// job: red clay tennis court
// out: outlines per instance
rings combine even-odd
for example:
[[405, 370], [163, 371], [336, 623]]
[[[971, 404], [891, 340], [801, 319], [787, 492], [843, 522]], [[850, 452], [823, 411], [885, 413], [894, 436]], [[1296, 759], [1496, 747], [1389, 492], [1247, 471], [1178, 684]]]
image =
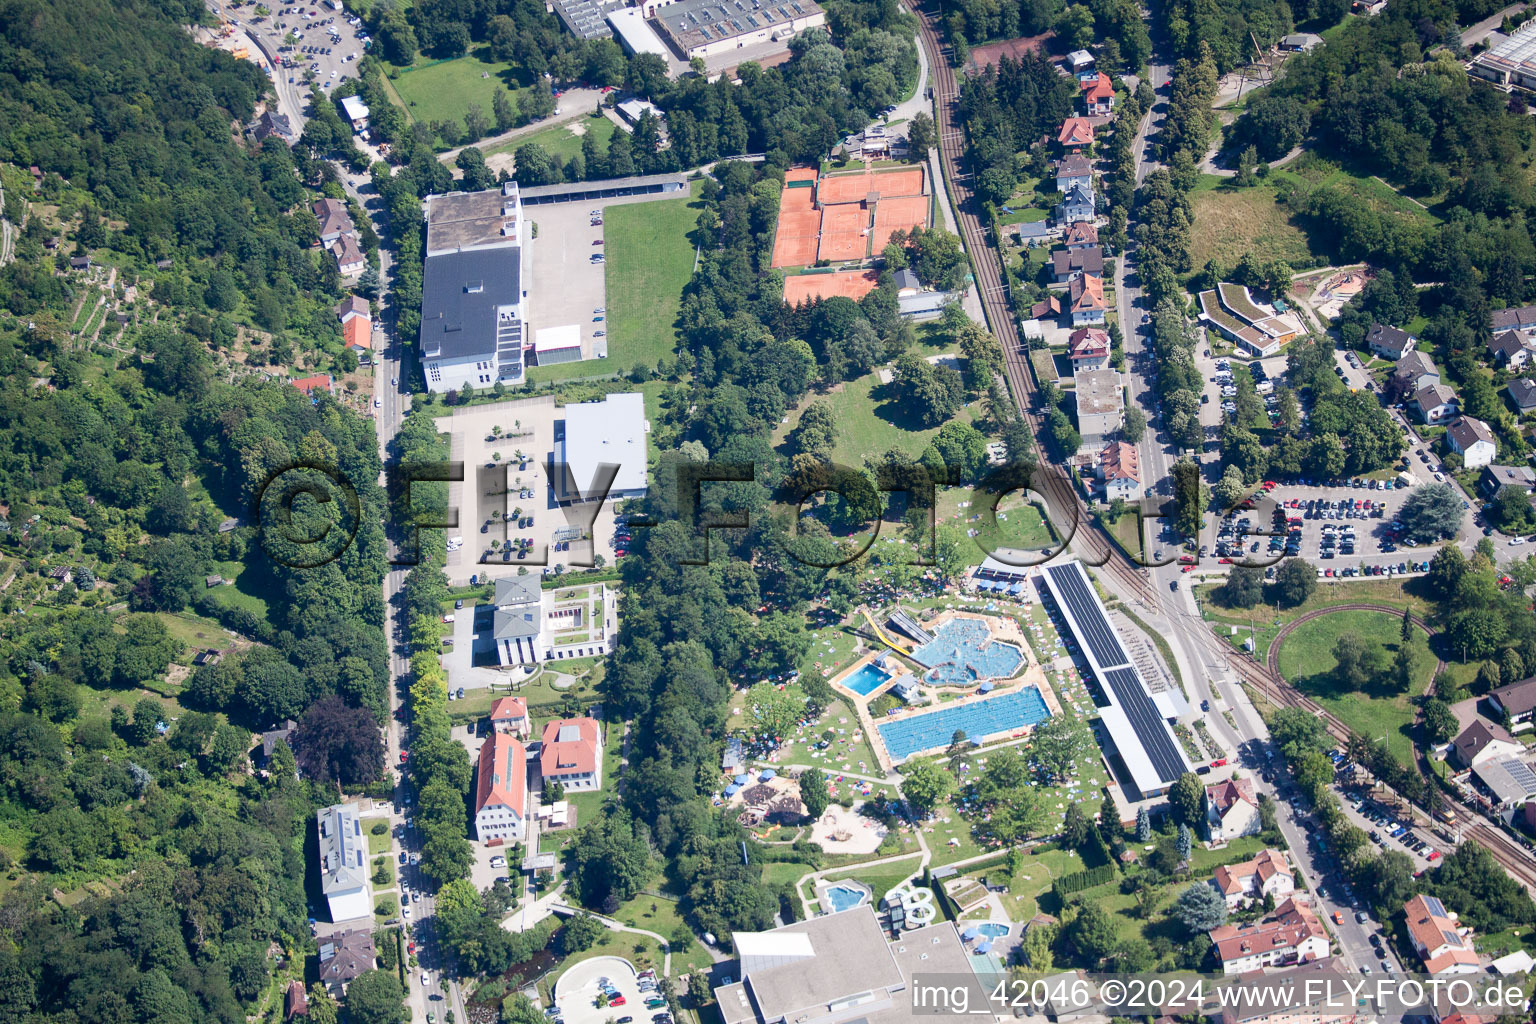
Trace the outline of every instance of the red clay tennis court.
[[795, 266], [804, 266], [815, 262], [816, 258], [821, 212], [808, 205], [803, 207], [781, 204], [773, 256], [771, 263], [772, 267]]
[[871, 192], [878, 192], [883, 196], [920, 196], [923, 191], [923, 170], [919, 167], [866, 171], [857, 173], [828, 175], [822, 178], [817, 189], [817, 199], [824, 206], [862, 201]]
[[878, 275], [875, 270], [814, 274], [807, 274], [785, 278], [782, 299], [791, 306], [837, 296], [858, 300], [877, 287]]
[[863, 259], [868, 253], [868, 238], [866, 232], [869, 222], [869, 214], [862, 204], [853, 203], [823, 208], [821, 225], [821, 239], [817, 257], [822, 260], [837, 261]]
[[910, 232], [913, 227], [927, 226], [931, 198], [919, 195], [882, 198], [877, 205], [874, 218], [873, 241], [873, 251], [878, 254], [889, 241], [892, 233], [899, 229]]
[[771, 266], [803, 266], [815, 263], [821, 216], [814, 203], [816, 170], [812, 167], [787, 171], [781, 192], [779, 217]]

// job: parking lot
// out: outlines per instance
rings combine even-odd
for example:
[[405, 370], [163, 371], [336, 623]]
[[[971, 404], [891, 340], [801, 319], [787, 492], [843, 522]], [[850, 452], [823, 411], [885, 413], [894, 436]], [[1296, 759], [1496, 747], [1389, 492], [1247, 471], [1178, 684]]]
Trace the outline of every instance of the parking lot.
[[[556, 501], [545, 471], [545, 460], [553, 458], [556, 422], [563, 417], [551, 397], [502, 402], [463, 409], [435, 420], [438, 431], [451, 434], [451, 458], [464, 464], [464, 481], [449, 483], [449, 505], [457, 511], [459, 527], [448, 532], [447, 572], [453, 585], [468, 585], [471, 575], [483, 579], [517, 575], [519, 568], [542, 572], [556, 565], [575, 566], [598, 553], [611, 565], [615, 557], [614, 502], [601, 504], [589, 537], [582, 538]], [[572, 513], [573, 521], [592, 511], [589, 504]]]
[[[646, 999], [655, 999], [654, 972], [647, 972], [650, 981], [643, 980], [628, 961], [618, 957], [598, 957], [575, 965], [558, 979], [555, 991], [556, 1012], [552, 1015], [564, 1024], [598, 1024], [630, 1018], [636, 1022], [652, 1022], [655, 1015], [665, 1014], [665, 1007], [646, 1008]], [[610, 997], [605, 1006], [599, 1006], [599, 996], [606, 988], [617, 993], [617, 998]], [[642, 984], [646, 984], [648, 990], [642, 990]]]
[[[604, 201], [588, 201], [527, 206], [524, 214], [535, 227], [536, 236], [529, 245], [529, 322], [532, 340], [536, 341], [541, 330], [575, 325], [580, 331], [583, 359], [604, 358], [607, 353], [605, 265], [592, 259], [603, 254], [603, 226], [600, 222]], [[611, 367], [595, 366], [592, 373], [607, 372]]]
[[[255, 25], [269, 45], [280, 53], [285, 63], [283, 71], [297, 83], [303, 82], [305, 68], [312, 68], [322, 90], [328, 91], [349, 75], [356, 76], [356, 64], [366, 50], [366, 28], [353, 16], [321, 3], [275, 9], [273, 15]], [[293, 46], [286, 45], [290, 32], [294, 38]]]
[[1225, 566], [1235, 563], [1267, 568], [1285, 557], [1301, 557], [1315, 564], [1325, 576], [1394, 575], [1400, 570], [1417, 573], [1420, 564], [1432, 558], [1442, 539], [1413, 545], [1394, 533], [1391, 524], [1411, 489], [1380, 482], [1375, 490], [1363, 481], [1361, 487], [1348, 483], [1320, 486], [1278, 484], [1228, 513], [1213, 517], [1201, 540], [1204, 555], [1186, 571], [1225, 571]]

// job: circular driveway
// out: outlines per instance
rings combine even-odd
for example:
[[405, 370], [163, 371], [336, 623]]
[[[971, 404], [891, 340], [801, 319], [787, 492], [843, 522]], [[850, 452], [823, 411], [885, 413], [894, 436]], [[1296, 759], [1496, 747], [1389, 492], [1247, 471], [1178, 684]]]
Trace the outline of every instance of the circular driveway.
[[[565, 972], [556, 983], [554, 996], [567, 1024], [604, 1024], [607, 1020], [628, 1017], [648, 1021], [651, 1013], [645, 1010], [639, 987], [636, 968], [622, 957], [604, 956], [581, 962]], [[597, 1007], [597, 999], [601, 989], [599, 978], [606, 978], [625, 1000], [625, 1004], [618, 1007]]]

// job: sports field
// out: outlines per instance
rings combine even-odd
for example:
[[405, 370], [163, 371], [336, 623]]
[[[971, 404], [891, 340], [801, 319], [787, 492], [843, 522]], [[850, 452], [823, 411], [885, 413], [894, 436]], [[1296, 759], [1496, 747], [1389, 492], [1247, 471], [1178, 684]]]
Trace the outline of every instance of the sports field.
[[822, 178], [817, 189], [817, 200], [824, 205], [861, 202], [871, 192], [879, 193], [882, 197], [899, 196], [919, 196], [923, 194], [924, 173], [921, 167], [872, 170], [828, 175]]
[[791, 306], [840, 295], [857, 301], [875, 288], [878, 282], [878, 273], [873, 270], [791, 276], [784, 280], [783, 300]]
[[[456, 120], [461, 127], [470, 103], [477, 103], [488, 122], [492, 116], [492, 100], [496, 93], [511, 90], [513, 99], [520, 103], [526, 90], [519, 87], [509, 64], [488, 61], [472, 55], [401, 72], [392, 84], [413, 120], [424, 123], [441, 120]], [[486, 48], [477, 51], [489, 55]]]
[[[607, 207], [604, 216], [607, 255], [606, 292], [610, 331], [609, 368], [627, 370], [639, 361], [653, 368], [659, 359], [673, 355], [676, 349], [675, 321], [680, 307], [682, 290], [694, 273], [695, 249], [688, 236], [696, 224], [699, 210], [694, 198], [654, 201]], [[692, 186], [696, 197], [698, 183]]]
[[872, 251], [877, 254], [885, 247], [893, 233], [898, 230], [910, 232], [914, 227], [927, 227], [929, 218], [930, 200], [926, 195], [882, 198], [877, 204], [874, 219]]
[[863, 259], [868, 253], [868, 238], [869, 214], [862, 204], [842, 204], [826, 208], [822, 211], [821, 234], [817, 254], [819, 260], [838, 261]]
[[780, 200], [779, 217], [772, 263], [773, 267], [804, 266], [815, 262], [821, 214], [814, 204], [814, 188], [791, 184], [797, 182], [814, 181], [816, 171], [802, 169], [787, 172]]

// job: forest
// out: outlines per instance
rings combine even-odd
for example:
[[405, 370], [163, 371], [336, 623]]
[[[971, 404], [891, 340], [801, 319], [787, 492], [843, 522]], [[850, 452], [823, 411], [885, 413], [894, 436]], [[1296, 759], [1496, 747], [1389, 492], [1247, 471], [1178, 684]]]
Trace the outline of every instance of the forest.
[[[0, 278], [0, 321], [0, 550], [21, 577], [73, 566], [73, 581], [43, 591], [45, 599], [4, 597], [0, 636], [0, 810], [7, 822], [0, 973], [6, 1019], [48, 1021], [242, 1021], [272, 990], [274, 942], [288, 960], [314, 952], [306, 921], [305, 840], [313, 811], [336, 779], [362, 787], [381, 774], [387, 671], [381, 592], [384, 557], [378, 445], [372, 423], [336, 402], [231, 364], [237, 331], [254, 325], [273, 333], [270, 351], [334, 343], [335, 265], [311, 248], [318, 228], [306, 205], [314, 190], [335, 189], [335, 171], [305, 147], [245, 146], [230, 129], [249, 122], [267, 82], [256, 66], [194, 43], [184, 25], [205, 16], [201, 3], [46, 4], [19, 0], [0, 4], [0, 161], [42, 171], [36, 202], [56, 212], [65, 240], [103, 264], [136, 274], [157, 313], [115, 348], [82, 346], [65, 326], [76, 285], [44, 242], [42, 217], [32, 216]], [[331, 561], [309, 568], [263, 499], [268, 483], [295, 472], [303, 483], [324, 478], [323, 467], [350, 486], [356, 502], [296, 503], [297, 534], [325, 524], [351, 537]], [[211, 638], [231, 629], [222, 656], [171, 682], [167, 671], [192, 653], [172, 626], [195, 615]], [[265, 775], [251, 774], [251, 734], [293, 717], [300, 723], [292, 751], [281, 743]], [[204, 579], [240, 567], [242, 601], [222, 600]], [[6, 215], [19, 224], [22, 196], [7, 187]]]

